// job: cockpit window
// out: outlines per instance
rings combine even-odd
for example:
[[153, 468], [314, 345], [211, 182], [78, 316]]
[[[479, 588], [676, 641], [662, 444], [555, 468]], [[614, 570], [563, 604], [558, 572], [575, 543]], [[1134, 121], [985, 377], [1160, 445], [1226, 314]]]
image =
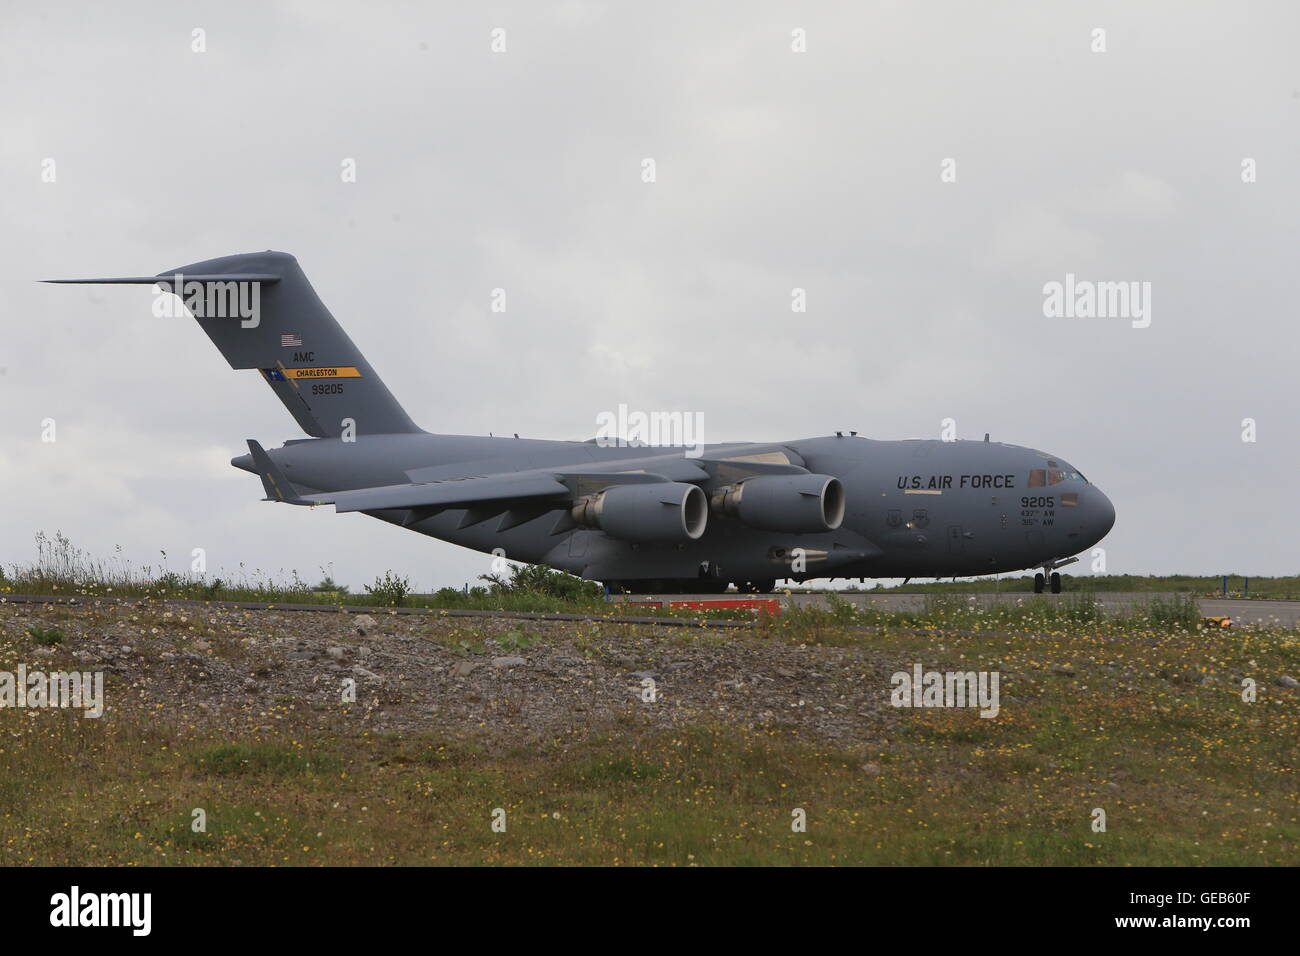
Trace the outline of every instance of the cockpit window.
[[[1059, 484], [1066, 481], [1078, 481], [1082, 483], [1088, 483], [1082, 474], [1074, 471], [1062, 470], [1055, 467], [1050, 469], [1032, 469], [1029, 474], [1028, 487], [1033, 488]], [[1049, 462], [1049, 465], [1057, 466], [1057, 462]]]

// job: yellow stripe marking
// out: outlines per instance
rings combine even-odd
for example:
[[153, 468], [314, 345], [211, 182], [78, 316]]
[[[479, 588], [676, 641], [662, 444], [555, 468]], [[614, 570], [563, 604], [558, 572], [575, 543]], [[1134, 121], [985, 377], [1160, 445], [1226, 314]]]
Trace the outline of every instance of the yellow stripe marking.
[[292, 384], [295, 389], [299, 389], [297, 383], [289, 376], [288, 371], [281, 361], [277, 359], [277, 366], [282, 376]]
[[320, 367], [286, 368], [281, 369], [288, 379], [323, 379], [346, 378], [358, 378], [362, 375], [356, 367]]

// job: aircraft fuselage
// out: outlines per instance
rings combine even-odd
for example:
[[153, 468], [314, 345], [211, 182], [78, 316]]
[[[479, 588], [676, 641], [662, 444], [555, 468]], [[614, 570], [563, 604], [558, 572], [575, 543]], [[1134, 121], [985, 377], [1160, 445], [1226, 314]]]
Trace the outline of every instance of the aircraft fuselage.
[[[1048, 565], [1089, 549], [1104, 537], [1114, 523], [1114, 509], [1107, 497], [1063, 459], [1028, 448], [994, 442], [921, 440], [880, 441], [844, 435], [767, 444], [741, 443], [705, 446], [705, 456], [783, 454], [812, 472], [837, 477], [844, 488], [845, 515], [838, 529], [820, 534], [783, 534], [759, 530], [713, 513], [699, 540], [670, 543], [626, 542], [592, 529], [563, 527], [558, 506], [512, 526], [498, 515], [467, 524], [467, 508], [449, 509], [414, 522], [409, 510], [367, 511], [372, 516], [469, 548], [525, 562], [546, 564], [591, 579], [620, 582], [791, 579], [838, 577], [932, 577], [1000, 573]], [[685, 453], [673, 448], [429, 434], [402, 434], [294, 441], [269, 453], [295, 485], [320, 491], [399, 484], [413, 479], [436, 481], [592, 462], [632, 470], [638, 459]], [[253, 472], [247, 455], [232, 463]]]

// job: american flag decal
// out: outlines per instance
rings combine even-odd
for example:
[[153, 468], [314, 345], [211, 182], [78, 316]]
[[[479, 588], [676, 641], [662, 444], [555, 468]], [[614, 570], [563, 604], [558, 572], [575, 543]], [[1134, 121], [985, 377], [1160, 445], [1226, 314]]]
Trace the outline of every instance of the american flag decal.
[[280, 336], [282, 347], [301, 347], [303, 343], [301, 337], [295, 334], [289, 333], [285, 333]]

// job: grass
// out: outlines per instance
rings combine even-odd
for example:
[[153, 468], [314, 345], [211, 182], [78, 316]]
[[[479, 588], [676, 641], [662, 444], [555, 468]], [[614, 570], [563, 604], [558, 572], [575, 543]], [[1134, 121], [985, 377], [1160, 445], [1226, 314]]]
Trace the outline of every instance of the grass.
[[193, 751], [189, 755], [191, 766], [205, 773], [222, 776], [262, 775], [284, 777], [310, 772], [326, 772], [338, 769], [338, 761], [330, 754], [318, 755], [315, 759], [302, 748], [281, 743], [260, 741], [255, 743], [225, 743]]
[[[849, 743], [799, 734], [778, 720], [747, 728], [689, 714], [665, 730], [636, 715], [533, 744], [503, 746], [486, 719], [482, 738], [373, 735], [361, 723], [345, 732], [283, 721], [269, 727], [222, 731], [146, 707], [111, 706], [103, 719], [90, 720], [65, 711], [0, 708], [0, 864], [115, 865], [545, 864], [1218, 865], [1295, 864], [1300, 830], [1295, 768], [1300, 756], [1300, 692], [1276, 686], [1276, 675], [1295, 672], [1300, 650], [1296, 633], [1264, 629], [1205, 630], [1190, 597], [1150, 587], [1151, 600], [1128, 611], [1109, 612], [1087, 592], [1002, 602], [984, 609], [956, 594], [931, 593], [916, 612], [885, 612], [832, 597], [825, 608], [789, 608], [749, 629], [721, 633], [664, 632], [666, 646], [753, 641], [865, 651], [898, 667], [997, 670], [1002, 676], [1001, 712], [991, 721], [965, 710], [897, 710]], [[363, 604], [372, 597], [255, 576], [238, 586], [94, 561], [58, 536], [41, 544], [39, 563], [0, 580], [12, 592]], [[616, 610], [576, 579], [531, 569], [473, 590], [417, 596], [391, 585], [386, 593], [408, 605], [539, 611]], [[33, 654], [62, 655], [78, 609], [52, 608], [0, 646], [0, 669], [13, 669]], [[222, 656], [249, 655], [240, 640], [200, 629], [190, 610], [152, 603], [130, 613], [152, 633], [201, 636]], [[490, 637], [456, 628], [441, 640], [456, 656], [475, 657], [538, 648], [548, 639], [522, 626]], [[573, 624], [571, 642], [581, 656], [609, 654], [602, 623]], [[128, 677], [108, 674], [109, 701], [142, 692]], [[1259, 700], [1242, 701], [1242, 677], [1259, 681]], [[1092, 811], [1106, 810], [1108, 832], [1091, 831]], [[790, 829], [796, 808], [807, 813], [806, 833]], [[506, 832], [490, 827], [497, 809], [505, 812]]]
[[[73, 545], [60, 531], [52, 537], [39, 533], [36, 538], [38, 557], [32, 565], [0, 569], [0, 593], [158, 599], [176, 599], [369, 606], [396, 606], [453, 609], [552, 612], [615, 609], [605, 603], [601, 586], [540, 566], [512, 566], [508, 575], [484, 575], [487, 585], [462, 590], [444, 588], [432, 594], [412, 594], [409, 582], [388, 571], [355, 595], [326, 576], [317, 586], [311, 586], [295, 571], [275, 575], [242, 566], [232, 578], [211, 577], [201, 574], [181, 574], [155, 566], [136, 567], [118, 555], [105, 561]], [[167, 560], [166, 552], [160, 552], [163, 563]]]
[[[410, 594], [408, 582], [388, 571], [359, 595], [347, 593], [326, 576], [318, 588], [311, 588], [294, 572], [288, 582], [257, 574], [239, 584], [156, 572], [150, 568], [135, 570], [123, 562], [101, 562], [77, 548], [61, 533], [52, 538], [37, 535], [39, 560], [30, 567], [16, 567], [0, 584], [0, 597], [5, 593], [264, 602], [276, 604], [385, 605], [432, 609], [589, 614], [753, 621], [755, 615], [748, 609], [659, 608], [606, 602], [600, 586], [538, 565], [512, 566], [507, 575], [483, 575], [488, 586], [460, 590], [445, 588], [430, 595]], [[856, 607], [828, 591], [829, 609], [786, 607], [780, 616], [782, 629], [794, 633], [826, 628], [834, 631], [857, 627], [917, 627], [932, 623], [978, 629], [1047, 627], [1064, 621], [1078, 625], [1103, 622], [1175, 629], [1196, 629], [1201, 619], [1194, 599], [1186, 594], [1151, 591], [1152, 599], [1120, 614], [1105, 609], [1091, 592], [1074, 592], [1058, 597], [1027, 594], [1024, 599], [981, 607], [959, 595], [940, 591], [927, 594], [923, 607], [915, 611], [888, 611], [871, 607]], [[467, 646], [464, 653], [477, 653]]]
[[[1063, 588], [1067, 591], [1078, 590], [1097, 593], [1129, 592], [1162, 594], [1172, 592], [1207, 597], [1224, 596], [1224, 575], [1094, 575], [1074, 576], [1062, 571]], [[891, 593], [1033, 593], [1033, 575], [968, 579], [925, 582], [913, 581], [905, 585], [871, 589]], [[1300, 600], [1300, 575], [1282, 576], [1244, 576], [1234, 573], [1227, 575], [1227, 597], [1284, 600]]]
[[[152, 566], [134, 567], [118, 555], [106, 562], [78, 548], [59, 531], [52, 538], [40, 532], [36, 538], [38, 558], [31, 566], [0, 567], [0, 597], [5, 593], [258, 602], [362, 606], [395, 606], [434, 609], [688, 617], [711, 619], [751, 619], [752, 612], [742, 609], [655, 608], [606, 602], [600, 585], [537, 565], [511, 566], [507, 574], [482, 575], [485, 585], [465, 589], [443, 588], [431, 594], [413, 594], [408, 581], [387, 571], [355, 595], [326, 576], [312, 587], [294, 571], [274, 575], [240, 566], [237, 575], [229, 579], [194, 574], [184, 575]], [[929, 595], [924, 612], [863, 612], [856, 624], [905, 624], [933, 616], [932, 610], [956, 616], [960, 609], [960, 594], [997, 592], [1028, 595], [1024, 605], [1007, 605], [1011, 610], [992, 609], [980, 620], [991, 621], [1000, 613], [1016, 623], [1038, 615], [1084, 622], [1097, 612], [1093, 598], [1096, 593], [1125, 592], [1151, 593], [1153, 599], [1136, 613], [1139, 619], [1164, 616], [1176, 624], [1189, 616], [1189, 596], [1210, 597], [1221, 595], [1221, 577], [1102, 575], [1077, 577], [1062, 575], [1067, 596], [1055, 599], [1032, 595], [1032, 577], [913, 583], [905, 587], [874, 589], [886, 593], [923, 593]], [[1300, 599], [1300, 577], [1251, 577], [1247, 594], [1241, 576], [1229, 576], [1229, 596], [1268, 599]]]
[[1054, 598], [1033, 595], [1018, 601], [997, 602], [986, 606], [960, 595], [928, 594], [921, 608], [909, 611], [884, 610], [870, 605], [859, 606], [830, 593], [825, 607], [787, 605], [778, 616], [763, 615], [759, 622], [769, 632], [793, 641], [855, 643], [862, 628], [885, 629], [897, 628], [916, 629], [952, 628], [979, 632], [988, 631], [1051, 632], [1064, 626], [1088, 627], [1103, 631], [1149, 629], [1164, 632], [1195, 632], [1204, 628], [1196, 600], [1182, 595], [1158, 596], [1127, 609], [1110, 610], [1089, 594], [1075, 594]]
[[28, 634], [36, 645], [47, 646], [54, 646], [63, 642], [65, 636], [59, 627], [42, 627], [38, 625], [31, 625], [28, 629]]
[[[119, 555], [105, 561], [73, 545], [60, 531], [52, 537], [39, 533], [36, 538], [38, 557], [32, 565], [0, 569], [0, 597], [7, 593], [65, 596], [258, 602], [262, 603], [408, 607], [412, 608], [560, 613], [594, 613], [674, 616], [676, 612], [606, 603], [601, 585], [537, 565], [510, 566], [509, 573], [481, 576], [487, 584], [462, 590], [445, 587], [431, 594], [412, 594], [409, 581], [388, 570], [360, 593], [353, 594], [326, 575], [318, 585], [311, 586], [295, 571], [273, 575], [258, 569], [248, 570], [241, 564], [237, 574], [230, 578], [178, 573], [153, 566], [135, 567]], [[733, 617], [737, 612], [717, 611], [708, 616]]]
[[[826, 619], [844, 611], [832, 610], [784, 631], [759, 628], [727, 639], [860, 645], [903, 668], [996, 669], [1002, 674], [1002, 710], [994, 721], [965, 710], [901, 710], [856, 745], [805, 736], [779, 724], [748, 729], [691, 716], [667, 730], [636, 717], [524, 746], [426, 733], [398, 736], [289, 727], [220, 734], [158, 714], [117, 710], [96, 721], [61, 712], [0, 709], [0, 864], [327, 865], [331, 864], [896, 865], [1294, 865], [1300, 834], [1295, 768], [1300, 757], [1300, 696], [1269, 682], [1300, 659], [1299, 636], [1278, 631], [1202, 632], [1115, 623], [1095, 628], [1063, 621], [1034, 632], [964, 631], [932, 621], [919, 630], [866, 632]], [[1260, 679], [1259, 701], [1242, 702], [1240, 676]], [[1091, 831], [1092, 812], [1106, 810], [1107, 832]], [[790, 829], [796, 808], [806, 812], [807, 832]], [[505, 833], [490, 828], [497, 809], [505, 811]], [[197, 808], [206, 816], [206, 830], [193, 829]], [[125, 680], [111, 686], [109, 695], [130, 693]]]

